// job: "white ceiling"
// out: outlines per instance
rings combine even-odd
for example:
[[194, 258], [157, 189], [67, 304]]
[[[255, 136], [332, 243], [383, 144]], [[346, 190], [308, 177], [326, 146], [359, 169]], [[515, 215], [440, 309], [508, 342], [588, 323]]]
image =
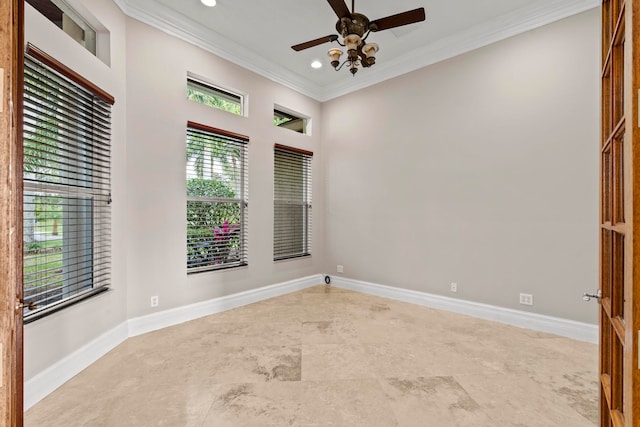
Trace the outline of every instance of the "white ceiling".
[[[335, 33], [336, 16], [326, 0], [218, 0], [214, 8], [205, 7], [199, 0], [115, 0], [122, 10], [128, 15], [202, 47], [224, 58], [316, 99], [323, 101], [348, 93], [416, 69], [598, 6], [601, 0], [355, 0], [356, 11], [365, 15], [372, 20], [424, 6], [427, 16], [426, 21], [372, 34], [367, 41], [379, 43], [380, 49], [374, 67], [360, 70], [354, 78], [345, 67], [338, 73], [330, 66], [326, 52], [337, 43], [328, 43], [299, 52], [293, 51], [290, 46]], [[323, 67], [317, 70], [309, 67], [313, 59], [322, 60]]]

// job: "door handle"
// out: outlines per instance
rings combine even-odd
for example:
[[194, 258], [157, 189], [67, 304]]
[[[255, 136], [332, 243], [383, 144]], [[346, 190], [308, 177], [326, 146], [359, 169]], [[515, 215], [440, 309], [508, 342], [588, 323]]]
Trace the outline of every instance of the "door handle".
[[598, 300], [598, 302], [600, 302], [602, 297], [602, 292], [599, 288], [595, 294], [583, 293], [583, 297], [582, 297], [584, 301], [589, 301], [593, 298]]
[[26, 306], [29, 310], [34, 310], [37, 308], [37, 304], [33, 301], [31, 301], [19, 300], [15, 307], [16, 313], [17, 313], [21, 312]]

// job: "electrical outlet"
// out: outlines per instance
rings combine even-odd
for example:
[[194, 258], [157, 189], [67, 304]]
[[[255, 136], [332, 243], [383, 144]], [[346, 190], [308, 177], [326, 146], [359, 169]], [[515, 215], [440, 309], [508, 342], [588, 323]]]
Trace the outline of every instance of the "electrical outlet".
[[524, 305], [533, 306], [533, 296], [532, 294], [528, 294], [520, 293], [520, 304]]
[[159, 304], [159, 297], [157, 296], [152, 296], [150, 300], [150, 303], [151, 307], [157, 307]]
[[453, 292], [456, 293], [457, 291], [457, 283], [452, 282], [450, 285], [450, 289], [452, 293]]
[[337, 272], [339, 273], [343, 273], [344, 271], [344, 267], [341, 265], [337, 265]]

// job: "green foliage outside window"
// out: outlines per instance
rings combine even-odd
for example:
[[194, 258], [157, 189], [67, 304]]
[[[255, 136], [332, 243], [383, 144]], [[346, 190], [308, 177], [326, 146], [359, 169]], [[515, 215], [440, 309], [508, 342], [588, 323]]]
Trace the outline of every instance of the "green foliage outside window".
[[[188, 201], [187, 206], [187, 232], [191, 244], [187, 245], [188, 265], [219, 264], [227, 262], [235, 249], [240, 246], [240, 232], [241, 214], [240, 203], [235, 201], [221, 201], [217, 202], [207, 201]], [[211, 198], [235, 199], [236, 195], [232, 188], [226, 183], [217, 177], [217, 179], [187, 179], [187, 195]]]
[[220, 109], [240, 116], [242, 114], [240, 102], [232, 102], [217, 96], [212, 92], [205, 91], [193, 86], [187, 86], [187, 98], [192, 101], [205, 105]]
[[274, 124], [275, 126], [279, 126], [292, 120], [291, 118], [287, 117], [279, 117], [274, 115]]

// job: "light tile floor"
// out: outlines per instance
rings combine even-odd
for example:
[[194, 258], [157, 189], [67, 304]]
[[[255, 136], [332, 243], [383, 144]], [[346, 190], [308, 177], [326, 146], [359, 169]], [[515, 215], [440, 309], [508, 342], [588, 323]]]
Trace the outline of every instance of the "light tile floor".
[[422, 426], [446, 427], [451, 426], [595, 426], [598, 422], [597, 346], [559, 337], [322, 285], [129, 339], [26, 412], [25, 426]]

